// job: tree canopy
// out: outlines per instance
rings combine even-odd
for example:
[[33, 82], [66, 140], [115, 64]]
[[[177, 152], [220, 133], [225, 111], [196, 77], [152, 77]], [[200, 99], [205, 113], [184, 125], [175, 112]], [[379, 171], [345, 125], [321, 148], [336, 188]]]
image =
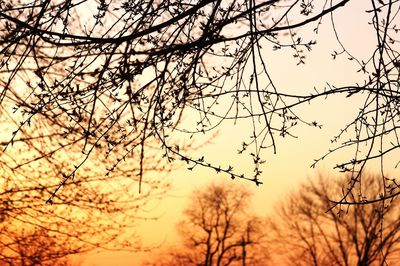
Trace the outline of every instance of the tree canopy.
[[[105, 175], [124, 164], [128, 158], [134, 158], [136, 166], [132, 168], [132, 174], [138, 177], [140, 185], [147, 167], [146, 158], [164, 158], [164, 162], [157, 165], [158, 169], [175, 160], [186, 162], [191, 169], [195, 166], [205, 166], [234, 178], [248, 179], [259, 185], [266, 154], [264, 150], [276, 152], [278, 137], [292, 136], [293, 128], [301, 124], [320, 128], [320, 122], [303, 120], [296, 108], [316, 99], [341, 94], [349, 96], [361, 95], [358, 114], [332, 139], [333, 145], [321, 159], [343, 149], [353, 149], [354, 157], [347, 161], [337, 161], [336, 169], [354, 174], [347, 193], [339, 201], [344, 203], [361, 177], [360, 172], [370, 161], [381, 159], [397, 151], [400, 145], [398, 134], [399, 109], [398, 102], [400, 67], [398, 16], [400, 2], [391, 0], [370, 0], [367, 12], [370, 20], [365, 22], [366, 27], [372, 27], [376, 35], [376, 47], [367, 58], [356, 58], [341, 43], [335, 27], [335, 14], [353, 1], [347, 0], [318, 2], [309, 0], [195, 0], [175, 1], [141, 0], [136, 1], [74, 0], [4, 1], [0, 2], [0, 34], [1, 112], [7, 124], [6, 138], [2, 139], [5, 150], [12, 156], [11, 146], [29, 147], [28, 159], [3, 158], [3, 163], [14, 168], [37, 161], [52, 161], [53, 165], [69, 162], [69, 166], [58, 173], [59, 186], [54, 192], [73, 179], [84, 165], [103, 161]], [[333, 53], [333, 57], [346, 56], [364, 76], [363, 84], [329, 85], [323, 88], [310, 88], [309, 93], [303, 94], [276, 87], [262, 49], [281, 50], [286, 49], [292, 53], [299, 64], [306, 64], [306, 55], [317, 43], [317, 34], [322, 23], [329, 23], [334, 30], [335, 37], [344, 50]], [[194, 139], [203, 134], [211, 135], [226, 121], [247, 121], [250, 138], [244, 139], [238, 153], [250, 156], [254, 164], [254, 174], [246, 175], [225, 162], [211, 164], [206, 155], [199, 158], [190, 156], [190, 144], [183, 145], [180, 138], [184, 135]], [[302, 28], [315, 33], [315, 38], [305, 39], [297, 33]], [[393, 197], [400, 192], [396, 190], [391, 193], [383, 193], [383, 198]], [[184, 121], [184, 116], [190, 116], [190, 122]]]

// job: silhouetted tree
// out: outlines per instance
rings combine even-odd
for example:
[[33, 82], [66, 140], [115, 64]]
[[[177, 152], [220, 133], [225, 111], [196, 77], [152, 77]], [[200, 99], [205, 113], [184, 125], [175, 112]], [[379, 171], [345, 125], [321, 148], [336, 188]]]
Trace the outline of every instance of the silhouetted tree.
[[[70, 178], [68, 183], [63, 184], [63, 192], [51, 197], [60, 184], [75, 167], [70, 164], [75, 162], [80, 152], [75, 146], [68, 146], [67, 140], [53, 138], [49, 130], [50, 137], [42, 139], [43, 142], [34, 142], [15, 140], [13, 153], [8, 154], [2, 153], [0, 158], [0, 263], [28, 259], [21, 255], [19, 248], [33, 256], [33, 252], [47, 259], [55, 258], [62, 260], [72, 254], [87, 252], [94, 249], [103, 248], [110, 250], [123, 250], [136, 251], [145, 249], [135, 228], [139, 220], [155, 218], [142, 211], [150, 203], [152, 204], [162, 196], [168, 187], [167, 183], [149, 176], [142, 184], [142, 193], [136, 193], [139, 181], [134, 173], [140, 170], [132, 163], [134, 159], [128, 155], [125, 159], [127, 164], [116, 167], [108, 174], [104, 174], [104, 164], [108, 163], [100, 148], [92, 154], [97, 158], [79, 168], [79, 178]], [[147, 174], [163, 172], [167, 173], [169, 169], [148, 155], [145, 169]], [[35, 238], [36, 234], [42, 237], [45, 232], [52, 244], [52, 248], [40, 251], [33, 249], [45, 246], [42, 238]], [[41, 148], [46, 145], [50, 145], [48, 149], [55, 148], [49, 155]], [[44, 120], [38, 134], [47, 128]], [[36, 136], [26, 132], [21, 135], [28, 138]], [[6, 128], [10, 123], [5, 122], [1, 124]], [[64, 147], [60, 151], [58, 144]], [[24, 248], [32, 246], [29, 250]], [[113, 159], [112, 154], [108, 157]], [[51, 260], [50, 265], [55, 261]]]
[[52, 198], [52, 205], [45, 202], [58, 186], [58, 179], [54, 178], [56, 166], [42, 163], [36, 169], [32, 169], [30, 173], [24, 167], [14, 171], [7, 171], [6, 167], [1, 168], [0, 197], [0, 265], [69, 265], [69, 256], [90, 251], [96, 249], [139, 251], [146, 249], [142, 243], [135, 227], [140, 220], [153, 218], [141, 210], [150, 204], [154, 204], [167, 188], [167, 184], [159, 183], [148, 178], [143, 184], [143, 190], [141, 194], [137, 193], [138, 180], [124, 176], [121, 169], [107, 176], [100, 173], [96, 168], [90, 169], [81, 174], [81, 178], [73, 180], [63, 187], [63, 192]]
[[18, 230], [21, 232], [17, 233], [18, 229], [13, 228], [14, 232], [7, 228], [2, 228], [3, 231], [1, 236], [0, 257], [0, 261], [2, 265], [7, 265], [11, 266], [15, 265], [28, 266], [32, 265], [53, 266], [66, 266], [79, 265], [79, 263], [73, 261], [67, 256], [75, 253], [73, 251], [79, 252], [79, 250], [71, 250], [71, 244], [68, 240], [63, 242], [50, 235], [49, 231], [42, 229], [38, 229], [32, 232], [26, 232], [26, 230]]
[[[114, 117], [112, 102], [104, 98], [104, 92], [99, 92], [104, 109], [96, 107], [90, 119], [85, 110], [92, 97], [87, 93], [85, 70], [72, 74], [63, 64], [74, 57], [68, 54], [73, 50], [66, 48], [60, 55], [57, 45], [46, 44], [36, 33], [48, 23], [56, 30], [60, 29], [57, 20], [65, 13], [69, 19], [77, 3], [81, 10], [82, 3], [72, 1], [35, 1], [29, 3], [25, 1], [0, 1], [0, 125], [1, 129], [0, 140], [4, 150], [0, 153], [0, 264], [22, 265], [40, 263], [47, 265], [58, 263], [68, 263], [68, 256], [100, 248], [136, 251], [144, 249], [134, 228], [138, 221], [147, 218], [141, 210], [151, 201], [159, 198], [168, 187], [168, 183], [149, 177], [153, 173], [166, 173], [171, 169], [156, 156], [152, 146], [146, 147], [146, 158], [139, 156], [140, 152], [133, 151], [126, 137], [134, 128], [123, 128], [118, 121], [122, 116], [115, 117], [114, 126], [119, 128], [109, 128], [105, 131], [107, 120], [100, 121], [103, 116]], [[91, 137], [102, 131], [101, 139], [107, 142], [87, 140], [89, 131], [78, 125], [89, 120], [97, 125], [97, 133], [91, 132]], [[38, 65], [30, 65], [33, 61], [49, 66], [37, 71]], [[31, 20], [37, 21], [36, 30], [29, 31]], [[144, 182], [138, 179], [144, 172], [149, 175]], [[137, 193], [138, 184], [142, 185], [141, 194]], [[83, 22], [75, 19], [74, 27]], [[75, 14], [77, 18], [84, 19], [84, 15]], [[65, 78], [64, 73], [71, 78], [71, 83]], [[62, 187], [63, 193], [55, 194]], [[72, 82], [76, 78], [83, 83]], [[69, 86], [74, 87], [72, 95]], [[141, 164], [135, 164], [139, 157]], [[17, 26], [21, 20], [24, 25]], [[140, 142], [133, 145], [145, 144]]]
[[184, 213], [184, 217], [178, 226], [178, 230], [182, 238], [183, 245], [170, 249], [158, 256], [156, 260], [147, 263], [147, 265], [201, 265], [205, 266], [218, 265], [266, 265], [268, 258], [268, 251], [265, 246], [266, 244], [266, 237], [264, 224], [261, 218], [254, 215], [250, 215], [247, 210], [249, 206], [251, 193], [238, 186], [220, 183], [221, 184], [212, 184], [198, 190], [194, 191], [191, 201]]
[[[291, 136], [293, 127], [298, 123], [321, 128], [320, 123], [302, 118], [297, 112], [297, 107], [314, 100], [340, 94], [360, 96], [359, 114], [331, 141], [337, 144], [322, 159], [334, 151], [353, 148], [355, 156], [348, 161], [338, 163], [337, 168], [353, 173], [353, 181], [349, 184], [350, 192], [360, 178], [357, 170], [363, 169], [368, 162], [397, 151], [400, 144], [398, 139], [399, 103], [398, 99], [400, 62], [398, 30], [397, 26], [399, 2], [391, 0], [370, 0], [367, 12], [371, 19], [364, 24], [372, 26], [376, 34], [376, 47], [366, 59], [354, 57], [341, 43], [335, 25], [335, 13], [347, 6], [350, 0], [320, 2], [305, 0], [229, 0], [164, 1], [156, 0], [122, 1], [102, 0], [40, 0], [31, 2], [3, 0], [0, 4], [0, 62], [1, 84], [0, 100], [3, 115], [16, 122], [5, 132], [8, 136], [4, 143], [11, 155], [10, 145], [18, 141], [35, 151], [28, 162], [44, 159], [49, 160], [69, 147], [78, 150], [60, 182], [61, 187], [79, 173], [78, 169], [86, 163], [97, 160], [95, 149], [108, 159], [104, 167], [105, 171], [112, 170], [130, 156], [135, 157], [138, 170], [135, 174], [142, 180], [147, 155], [153, 156], [152, 148], [160, 149], [159, 157], [165, 157], [167, 161], [180, 160], [190, 164], [189, 169], [200, 164], [233, 177], [245, 178], [260, 184], [261, 166], [264, 162], [262, 152], [266, 148], [276, 149], [276, 136]], [[333, 57], [346, 56], [366, 78], [363, 84], [349, 84], [339, 87], [328, 84], [325, 88], [311, 88], [310, 93], [301, 94], [276, 87], [265, 60], [262, 47], [274, 50], [290, 49], [299, 64], [305, 63], [306, 54], [316, 43], [314, 39], [305, 40], [296, 34], [299, 29], [319, 31], [321, 23], [331, 23], [342, 51], [333, 52]], [[238, 152], [248, 154], [254, 164], [254, 174], [250, 176], [234, 172], [231, 165], [218, 166], [210, 163], [207, 157], [190, 157], [181, 140], [183, 134], [191, 137], [210, 132], [227, 120], [231, 121], [244, 120], [249, 121], [250, 138], [244, 140]], [[342, 203], [351, 194], [345, 194]], [[390, 197], [400, 192], [394, 190]], [[191, 121], [183, 120], [190, 115]]]
[[[333, 203], [328, 200], [336, 193], [347, 186], [348, 179], [341, 179], [323, 176], [315, 181], [310, 181], [302, 185], [300, 189], [289, 196], [277, 210], [277, 215], [271, 218], [272, 229], [270, 234], [275, 236], [274, 240], [278, 247], [274, 253], [278, 261], [285, 260], [287, 265], [397, 265], [400, 252], [400, 212], [395, 202], [383, 201], [377, 202], [373, 204], [348, 206], [337, 206], [332, 209]], [[383, 197], [380, 193], [382, 184], [375, 175], [363, 175], [364, 184], [362, 188], [357, 188], [359, 194], [350, 193], [352, 201], [360, 201], [359, 196], [364, 195], [375, 198]], [[393, 200], [397, 203], [397, 199]]]

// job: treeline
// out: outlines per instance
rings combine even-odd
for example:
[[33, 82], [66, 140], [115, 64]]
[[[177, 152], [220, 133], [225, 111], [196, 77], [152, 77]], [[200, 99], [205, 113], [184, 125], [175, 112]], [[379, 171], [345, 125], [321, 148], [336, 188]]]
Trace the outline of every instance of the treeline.
[[[341, 205], [331, 201], [341, 196], [337, 192], [347, 193], [346, 188], [351, 181], [346, 177], [333, 177], [321, 175], [314, 179], [309, 179], [280, 203], [275, 209], [275, 213], [266, 218], [255, 215], [250, 209], [251, 192], [232, 183], [211, 184], [194, 192], [190, 203], [187, 207], [178, 228], [181, 242], [172, 247], [165, 247], [154, 261], [147, 261], [144, 265], [162, 266], [171, 265], [201, 265], [205, 266], [218, 265], [332, 265], [396, 265], [399, 256], [400, 214], [398, 207], [393, 201], [379, 201], [375, 203], [350, 205]], [[379, 199], [392, 188], [384, 187], [374, 175], [363, 174], [363, 183], [357, 183], [357, 188], [350, 191], [351, 198], [356, 201]]]

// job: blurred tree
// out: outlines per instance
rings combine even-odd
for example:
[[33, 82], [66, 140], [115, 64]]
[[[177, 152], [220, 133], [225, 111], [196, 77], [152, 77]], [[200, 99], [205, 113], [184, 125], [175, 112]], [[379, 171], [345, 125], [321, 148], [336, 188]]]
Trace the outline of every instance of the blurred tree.
[[[40, 38], [40, 28], [69, 31], [58, 22], [64, 13], [69, 21], [75, 15], [73, 28], [81, 28], [78, 23], [84, 23], [86, 10], [80, 10], [86, 2], [64, 1], [0, 1], [0, 124], [1, 130], [0, 141], [4, 149], [0, 154], [0, 264], [23, 265], [34, 265], [38, 260], [45, 265], [69, 263], [68, 257], [73, 254], [82, 253], [97, 249], [138, 251], [145, 249], [134, 227], [140, 220], [155, 218], [145, 214], [147, 205], [160, 198], [168, 188], [168, 184], [158, 177], [167, 173], [171, 169], [157, 156], [159, 143], [154, 142], [146, 146], [146, 158], [133, 148], [142, 146], [143, 142], [125, 138], [135, 130], [141, 131], [141, 125], [126, 127], [118, 123], [128, 117], [114, 113], [112, 101], [117, 99], [98, 89], [98, 104], [104, 108], [93, 107], [92, 116], [85, 111], [92, 100], [91, 93], [87, 94], [91, 81], [85, 71], [92, 73], [91, 64], [85, 66], [82, 61], [96, 59], [84, 52], [72, 55], [81, 48], [56, 48], [62, 43]], [[90, 129], [85, 130], [83, 124], [90, 120], [90, 127], [96, 124], [96, 133]], [[137, 193], [137, 184], [141, 184], [141, 194]], [[29, 25], [33, 20], [35, 29], [31, 31]], [[69, 65], [70, 59], [75, 60], [75, 66]], [[93, 136], [101, 136], [98, 140], [87, 138]], [[93, 66], [100, 67], [100, 62], [96, 61]], [[73, 10], [79, 6], [79, 14]], [[83, 68], [75, 72], [81, 63]], [[55, 195], [61, 187], [63, 192]], [[139, 179], [145, 174], [146, 180]]]
[[268, 258], [267, 249], [265, 248], [266, 238], [264, 224], [261, 218], [248, 213], [248, 209], [251, 195], [248, 191], [238, 186], [220, 183], [208, 185], [202, 189], [194, 191], [191, 202], [185, 210], [183, 220], [178, 224], [178, 229], [183, 241], [183, 246], [171, 249], [161, 255], [155, 260], [147, 263], [147, 265], [201, 265], [205, 266], [218, 265], [266, 265]]
[[[53, 266], [66, 266], [79, 265], [79, 263], [73, 261], [67, 256], [75, 253], [70, 249], [71, 245], [67, 241], [62, 243], [53, 237], [51, 237], [46, 229], [39, 229], [33, 232], [26, 233], [23, 229], [18, 236], [16, 233], [6, 229], [8, 238], [4, 237], [6, 233], [2, 232], [1, 238], [0, 255], [0, 261], [1, 265], [7, 265], [11, 266], [15, 265], [28, 266], [32, 265]], [[15, 238], [11, 241], [9, 240]]]
[[[273, 229], [270, 234], [274, 236], [277, 249], [273, 254], [278, 261], [284, 260], [286, 265], [397, 265], [400, 252], [400, 210], [393, 201], [380, 201], [373, 204], [348, 206], [338, 206], [332, 209], [333, 203], [328, 200], [347, 185], [348, 179], [339, 179], [321, 175], [317, 181], [310, 181], [302, 186], [297, 192], [291, 194], [277, 210], [277, 216], [273, 216], [270, 223]], [[359, 196], [364, 195], [375, 198], [383, 197], [380, 193], [382, 184], [375, 175], [363, 175], [364, 184], [362, 188], [357, 188], [360, 194], [350, 194], [353, 201], [360, 201]]]
[[[0, 62], [1, 84], [0, 100], [6, 116], [16, 122], [3, 132], [9, 137], [2, 142], [10, 154], [12, 145], [19, 141], [30, 148], [32, 158], [24, 163], [40, 160], [50, 160], [72, 146], [78, 152], [59, 178], [61, 187], [79, 173], [79, 167], [98, 159], [94, 151], [99, 150], [106, 161], [103, 167], [104, 172], [112, 171], [129, 156], [134, 157], [138, 170], [135, 174], [142, 181], [147, 156], [153, 157], [152, 148], [160, 149], [158, 156], [166, 158], [166, 162], [181, 160], [189, 164], [190, 169], [198, 165], [208, 167], [232, 177], [246, 178], [260, 185], [261, 166], [264, 162], [262, 151], [269, 147], [276, 153], [276, 136], [293, 136], [292, 129], [298, 124], [321, 127], [319, 122], [305, 119], [298, 114], [297, 107], [315, 100], [333, 95], [360, 95], [359, 113], [331, 140], [336, 145], [318, 161], [335, 151], [353, 148], [355, 156], [344, 162], [338, 162], [337, 169], [353, 172], [353, 181], [349, 184], [349, 192], [362, 177], [358, 173], [370, 161], [397, 151], [400, 144], [398, 137], [400, 60], [397, 22], [400, 1], [369, 0], [369, 20], [365, 22], [366, 27], [372, 27], [376, 34], [376, 48], [364, 59], [353, 56], [340, 41], [335, 22], [335, 13], [347, 6], [350, 0], [319, 2], [308, 0], [202, 0], [172, 1], [150, 0], [127, 1], [97, 0], [52, 0], [19, 1], [1, 0], [0, 5]], [[262, 51], [263, 47], [273, 50], [291, 49], [299, 65], [305, 63], [306, 54], [316, 43], [312, 36], [308, 41], [297, 35], [298, 30], [317, 35], [323, 22], [331, 23], [336, 38], [342, 50], [333, 52], [332, 57], [346, 56], [366, 78], [363, 84], [349, 84], [339, 87], [328, 84], [325, 88], [313, 88], [305, 94], [276, 87]], [[237, 174], [230, 165], [218, 166], [209, 162], [207, 156], [190, 156], [181, 141], [184, 134], [191, 138], [217, 129], [223, 121], [248, 120], [250, 137], [242, 142], [239, 152], [249, 155], [254, 167], [252, 175]], [[396, 190], [386, 198], [397, 195], [400, 191]], [[340, 201], [345, 203], [349, 193]], [[191, 121], [183, 120], [186, 114]]]
[[70, 265], [69, 255], [85, 253], [95, 249], [99, 250], [120, 251], [144, 251], [147, 247], [140, 240], [140, 236], [135, 229], [136, 224], [145, 219], [155, 219], [145, 212], [149, 205], [155, 204], [168, 188], [168, 184], [153, 180], [149, 177], [143, 184], [143, 190], [141, 194], [137, 193], [138, 180], [124, 174], [123, 169], [119, 169], [107, 176], [98, 171], [99, 166], [94, 166], [81, 174], [81, 178], [72, 180], [63, 187], [63, 192], [52, 198], [52, 204], [46, 204], [46, 201], [58, 186], [58, 181], [55, 177], [57, 165], [40, 163], [36, 169], [28, 169], [36, 164], [25, 165], [13, 171], [4, 166], [0, 170], [0, 265]]

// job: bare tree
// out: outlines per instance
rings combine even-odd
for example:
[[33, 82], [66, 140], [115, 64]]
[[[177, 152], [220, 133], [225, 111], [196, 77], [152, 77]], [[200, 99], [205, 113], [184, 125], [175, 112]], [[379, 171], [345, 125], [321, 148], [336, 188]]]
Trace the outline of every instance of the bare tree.
[[0, 190], [0, 265], [38, 265], [39, 261], [43, 265], [67, 265], [70, 255], [87, 252], [96, 249], [136, 251], [146, 250], [135, 227], [140, 220], [156, 218], [145, 213], [148, 203], [152, 204], [162, 196], [167, 188], [166, 184], [148, 180], [143, 185], [145, 190], [140, 194], [136, 193], [138, 180], [123, 176], [120, 170], [106, 177], [94, 169], [64, 186], [63, 192], [52, 198], [52, 204], [45, 204], [47, 200], [57, 187], [59, 182], [50, 168], [39, 168], [29, 174], [26, 170], [20, 171], [18, 175], [12, 174], [4, 166], [1, 172], [2, 179]]
[[[159, 149], [159, 157], [164, 157], [168, 161], [181, 160], [189, 164], [190, 169], [199, 164], [230, 176], [248, 179], [259, 185], [264, 150], [269, 147], [276, 153], [276, 137], [292, 136], [292, 129], [298, 124], [321, 127], [321, 123], [304, 119], [297, 114], [296, 108], [311, 101], [333, 95], [360, 95], [359, 114], [331, 140], [336, 144], [320, 160], [338, 150], [354, 148], [355, 157], [346, 162], [338, 162], [336, 168], [353, 173], [353, 181], [349, 185], [349, 192], [362, 177], [358, 174], [369, 162], [383, 157], [398, 150], [398, 103], [400, 60], [397, 21], [400, 2], [391, 0], [370, 0], [367, 12], [371, 19], [364, 24], [372, 27], [376, 34], [376, 47], [367, 58], [356, 58], [342, 44], [335, 23], [336, 11], [346, 7], [351, 0], [321, 2], [302, 0], [229, 0], [164, 1], [156, 0], [121, 1], [91, 0], [38, 0], [29, 2], [2, 0], [0, 4], [0, 66], [2, 90], [0, 96], [1, 107], [17, 122], [8, 132], [8, 137], [3, 143], [10, 154], [10, 146], [19, 140], [39, 152], [30, 161], [50, 158], [72, 146], [79, 151], [60, 182], [60, 187], [79, 173], [78, 169], [89, 161], [97, 159], [94, 151], [99, 149], [107, 160], [106, 171], [114, 169], [128, 156], [135, 156], [139, 170], [135, 174], [142, 180], [146, 158], [154, 147]], [[313, 39], [305, 40], [296, 33], [300, 29], [318, 32], [322, 23], [331, 23], [336, 38], [342, 50], [333, 53], [333, 57], [346, 56], [365, 77], [364, 84], [349, 84], [339, 87], [329, 84], [324, 88], [313, 88], [303, 95], [276, 87], [262, 52], [262, 47], [278, 50], [289, 49], [299, 64], [305, 63], [306, 54], [317, 42]], [[250, 135], [239, 148], [239, 153], [248, 154], [255, 166], [252, 176], [234, 172], [231, 165], [220, 166], [209, 162], [207, 157], [191, 157], [180, 140], [183, 135], [191, 137], [210, 132], [229, 120], [248, 120]], [[184, 120], [185, 114], [197, 119], [188, 122]], [[393, 197], [400, 192], [397, 190], [383, 198]], [[343, 203], [351, 194], [346, 194], [339, 201]]]
[[[41, 229], [31, 232], [26, 232], [26, 230], [20, 230], [19, 235], [9, 229], [3, 228], [1, 238], [2, 244], [0, 247], [0, 261], [3, 265], [7, 265], [11, 266], [16, 265], [30, 266], [28, 265], [59, 266], [79, 265], [79, 263], [73, 261], [68, 256], [79, 252], [79, 250], [72, 250], [69, 248], [73, 245], [67, 241], [61, 243], [55, 236], [51, 236], [47, 230]], [[8, 237], [4, 237], [7, 233]], [[11, 241], [9, 240], [15, 238]]]
[[[332, 209], [332, 203], [329, 198], [342, 189], [347, 187], [349, 180], [324, 176], [315, 181], [310, 181], [302, 186], [299, 190], [292, 194], [277, 210], [277, 216], [271, 217], [271, 223], [279, 251], [273, 254], [282, 254], [275, 259], [286, 259], [287, 265], [393, 265], [397, 264], [400, 251], [400, 213], [395, 202], [382, 201], [373, 204], [349, 206], [343, 205]], [[382, 183], [377, 181], [377, 177], [373, 175], [363, 175], [364, 185], [362, 192], [358, 189], [360, 194], [350, 194], [353, 201], [359, 201], [358, 196], [363, 195], [379, 198]], [[393, 200], [397, 203], [397, 199]]]
[[211, 184], [199, 190], [194, 191], [191, 202], [186, 209], [184, 213], [185, 216], [178, 226], [178, 230], [182, 238], [183, 247], [179, 246], [168, 250], [161, 255], [155, 260], [148, 263], [148, 265], [202, 265], [206, 266], [217, 265], [266, 265], [268, 259], [268, 255], [265, 246], [266, 235], [264, 229], [264, 224], [261, 218], [254, 215], [250, 215], [247, 211], [251, 194], [246, 190], [238, 186], [220, 183], [221, 184]]
[[[97, 158], [80, 168], [79, 178], [71, 178], [63, 187], [63, 192], [51, 197], [60, 184], [74, 167], [72, 166], [80, 152], [75, 147], [66, 145], [67, 141], [53, 138], [49, 136], [36, 143], [15, 139], [13, 153], [3, 153], [0, 157], [0, 264], [9, 263], [16, 265], [23, 261], [43, 259], [42, 264], [54, 265], [55, 259], [60, 263], [73, 254], [82, 253], [97, 249], [138, 251], [146, 248], [141, 243], [139, 234], [134, 230], [139, 220], [156, 218], [145, 213], [148, 203], [159, 200], [168, 187], [168, 183], [148, 176], [142, 183], [142, 193], [137, 193], [139, 180], [133, 173], [140, 170], [133, 165], [134, 159], [128, 155], [125, 159], [126, 164], [115, 167], [108, 175], [104, 171], [104, 165], [108, 162], [99, 148], [94, 154]], [[148, 155], [146, 162], [146, 174], [165, 174], [170, 170]], [[21, 138], [35, 138], [36, 132], [21, 132]], [[39, 134], [48, 128], [45, 120], [41, 122], [42, 128], [38, 129]], [[56, 147], [49, 155], [41, 148], [47, 145], [49, 149]], [[9, 120], [1, 124], [6, 127], [14, 125]], [[64, 147], [61, 152], [57, 147], [58, 143]], [[8, 119], [4, 111], [2, 119]], [[47, 248], [46, 243], [52, 246]]]

